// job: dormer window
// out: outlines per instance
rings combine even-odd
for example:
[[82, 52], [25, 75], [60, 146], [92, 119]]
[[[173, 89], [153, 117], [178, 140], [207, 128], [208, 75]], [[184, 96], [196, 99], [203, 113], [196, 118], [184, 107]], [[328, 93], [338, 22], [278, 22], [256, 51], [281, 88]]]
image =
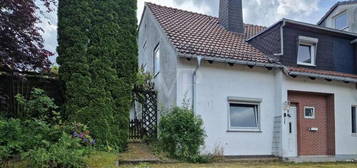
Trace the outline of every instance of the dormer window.
[[335, 28], [340, 30], [344, 30], [348, 28], [348, 20], [347, 13], [345, 12], [343, 12], [341, 13], [336, 16], [335, 17]]
[[298, 54], [297, 59], [297, 64], [302, 65], [311, 66], [315, 66], [316, 64], [316, 54], [318, 39], [309, 37], [301, 36], [299, 36]]

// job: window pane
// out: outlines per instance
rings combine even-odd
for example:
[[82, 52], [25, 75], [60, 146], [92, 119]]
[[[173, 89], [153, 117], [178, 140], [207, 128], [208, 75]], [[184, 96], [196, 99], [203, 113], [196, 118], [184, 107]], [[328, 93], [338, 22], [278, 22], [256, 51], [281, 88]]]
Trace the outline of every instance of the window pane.
[[159, 47], [156, 47], [154, 53], [154, 72], [156, 75], [159, 71], [160, 73], [160, 52]]
[[231, 104], [230, 107], [230, 126], [233, 127], [237, 127], [239, 128], [244, 127], [248, 127], [253, 128], [257, 127], [257, 110], [256, 105], [245, 105]]
[[306, 63], [310, 64], [312, 63], [311, 58], [311, 46], [307, 45], [300, 44], [299, 46], [298, 57], [298, 62], [302, 63]]
[[356, 107], [352, 107], [352, 117], [351, 115], [352, 119], [352, 133], [357, 133], [356, 130], [357, 132], [356, 127], [356, 116], [357, 118], [356, 113]]
[[348, 26], [347, 23], [347, 14], [345, 13], [338, 15], [335, 20], [335, 28], [337, 29], [341, 29], [339, 30], [346, 28]]
[[314, 117], [314, 109], [312, 108], [305, 108], [305, 117]]

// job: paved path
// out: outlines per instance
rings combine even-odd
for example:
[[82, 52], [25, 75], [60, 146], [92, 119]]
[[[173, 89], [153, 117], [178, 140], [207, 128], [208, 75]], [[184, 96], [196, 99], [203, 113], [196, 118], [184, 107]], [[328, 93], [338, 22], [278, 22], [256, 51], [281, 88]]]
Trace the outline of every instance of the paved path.
[[132, 164], [139, 163], [143, 162], [156, 163], [160, 162], [160, 159], [154, 155], [150, 149], [146, 144], [142, 143], [129, 143], [128, 145], [128, 149], [126, 152], [119, 154], [119, 164], [126, 164], [130, 163]]

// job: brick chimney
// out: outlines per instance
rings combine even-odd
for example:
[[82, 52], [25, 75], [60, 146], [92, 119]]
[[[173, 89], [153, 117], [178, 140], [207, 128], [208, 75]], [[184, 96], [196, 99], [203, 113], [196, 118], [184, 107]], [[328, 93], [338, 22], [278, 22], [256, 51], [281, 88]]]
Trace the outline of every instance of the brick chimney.
[[219, 15], [219, 23], [227, 29], [227, 30], [238, 33], [244, 33], [243, 13], [242, 12], [242, 0], [220, 0]]

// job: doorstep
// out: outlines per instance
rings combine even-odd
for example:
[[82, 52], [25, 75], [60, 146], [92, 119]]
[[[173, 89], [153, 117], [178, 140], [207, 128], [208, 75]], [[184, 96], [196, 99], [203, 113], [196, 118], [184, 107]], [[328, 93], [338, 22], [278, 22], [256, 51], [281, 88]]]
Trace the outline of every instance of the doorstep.
[[307, 162], [336, 162], [337, 160], [335, 156], [331, 155], [305, 155], [307, 156], [302, 156], [294, 157], [284, 158], [283, 160], [285, 161], [298, 163]]

